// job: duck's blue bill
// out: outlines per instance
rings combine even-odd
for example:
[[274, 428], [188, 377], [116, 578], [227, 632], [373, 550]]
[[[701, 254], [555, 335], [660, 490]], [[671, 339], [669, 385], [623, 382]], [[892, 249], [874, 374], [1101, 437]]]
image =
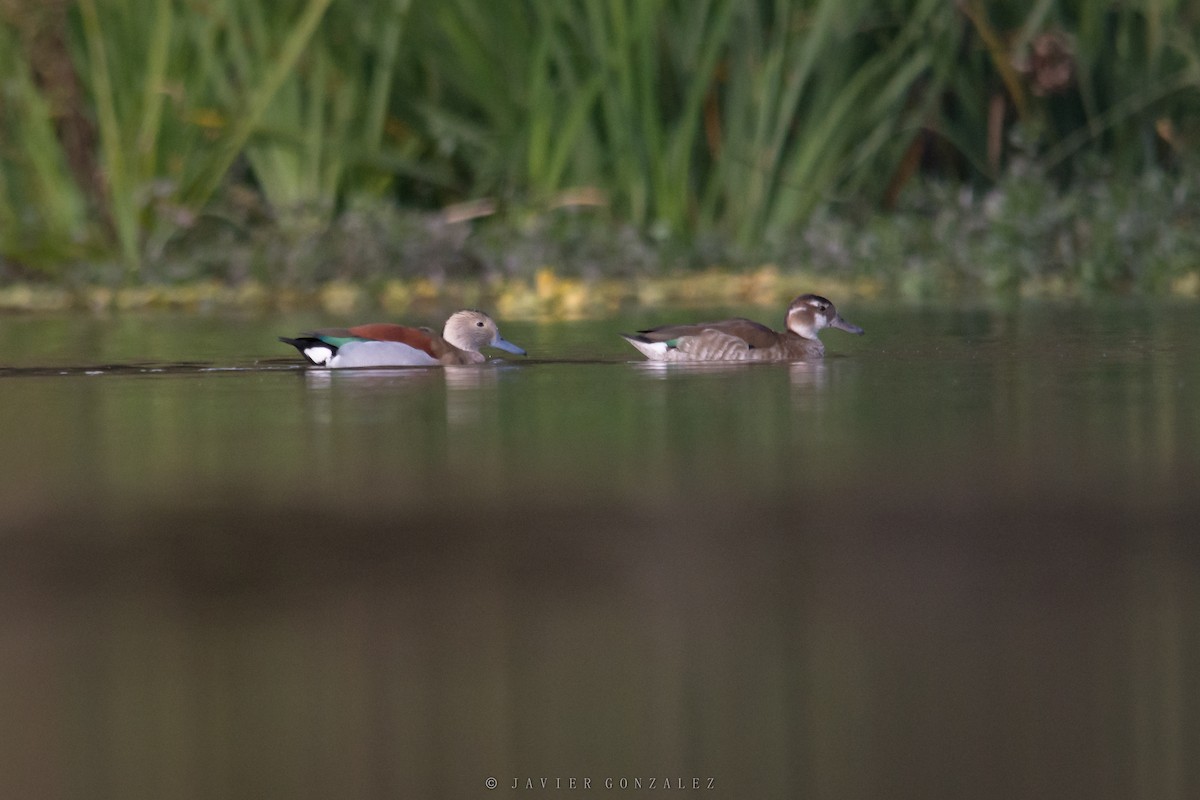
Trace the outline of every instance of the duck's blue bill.
[[864, 334], [864, 330], [860, 327], [848, 322], [839, 315], [829, 322], [830, 326], [853, 334], [860, 335]]
[[491, 342], [491, 346], [511, 353], [524, 356], [527, 355], [526, 351], [520, 347], [502, 338], [498, 337]]

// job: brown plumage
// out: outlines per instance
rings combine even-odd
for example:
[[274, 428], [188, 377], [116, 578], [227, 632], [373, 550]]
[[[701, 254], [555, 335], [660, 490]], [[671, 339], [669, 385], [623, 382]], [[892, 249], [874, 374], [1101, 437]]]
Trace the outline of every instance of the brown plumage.
[[642, 331], [637, 335], [621, 335], [652, 361], [752, 361], [797, 360], [823, 357], [824, 349], [817, 332], [829, 326], [856, 334], [863, 334], [862, 329], [844, 320], [830, 301], [817, 295], [807, 294], [796, 298], [790, 305], [785, 318], [786, 331], [778, 332], [749, 319], [737, 318], [713, 322], [664, 326]]

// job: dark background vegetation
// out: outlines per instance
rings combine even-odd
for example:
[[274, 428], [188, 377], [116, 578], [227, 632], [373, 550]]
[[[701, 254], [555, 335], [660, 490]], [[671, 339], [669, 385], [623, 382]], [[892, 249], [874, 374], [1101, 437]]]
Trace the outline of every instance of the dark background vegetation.
[[896, 281], [1001, 290], [1028, 285], [1096, 290], [1195, 293], [1199, 280], [1200, 4], [1192, 0], [1046, 0], [1030, 3], [930, 0], [512, 0], [0, 0], [0, 282], [132, 284], [211, 280], [311, 287], [324, 281], [529, 275], [544, 267], [589, 278], [715, 266], [737, 269], [762, 264]]

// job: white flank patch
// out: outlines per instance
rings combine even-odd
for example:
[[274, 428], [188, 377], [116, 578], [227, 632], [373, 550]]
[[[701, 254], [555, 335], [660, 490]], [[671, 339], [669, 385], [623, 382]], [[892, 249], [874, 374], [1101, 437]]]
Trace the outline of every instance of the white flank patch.
[[304, 355], [316, 364], [327, 365], [327, 363], [334, 353], [334, 349], [324, 346], [312, 346], [304, 350]]
[[665, 360], [669, 345], [665, 342], [646, 342], [630, 336], [623, 336], [627, 341], [648, 358], [652, 360], [659, 361]]

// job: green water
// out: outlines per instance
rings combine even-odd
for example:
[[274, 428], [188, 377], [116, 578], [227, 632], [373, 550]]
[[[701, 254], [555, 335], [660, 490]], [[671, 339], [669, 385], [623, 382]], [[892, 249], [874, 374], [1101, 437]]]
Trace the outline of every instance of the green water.
[[306, 372], [274, 337], [337, 318], [0, 317], [0, 455], [0, 796], [39, 798], [405, 798], [525, 796], [682, 796], [833, 798], [1195, 798], [1200, 783], [1200, 309], [1193, 305], [1028, 306], [1018, 310], [901, 308], [843, 303], [843, 313], [868, 331], [863, 338], [825, 332], [829, 357], [821, 364], [652, 367], [614, 333], [697, 316], [683, 311], [559, 325], [502, 322], [502, 332], [532, 355], [473, 369]]

